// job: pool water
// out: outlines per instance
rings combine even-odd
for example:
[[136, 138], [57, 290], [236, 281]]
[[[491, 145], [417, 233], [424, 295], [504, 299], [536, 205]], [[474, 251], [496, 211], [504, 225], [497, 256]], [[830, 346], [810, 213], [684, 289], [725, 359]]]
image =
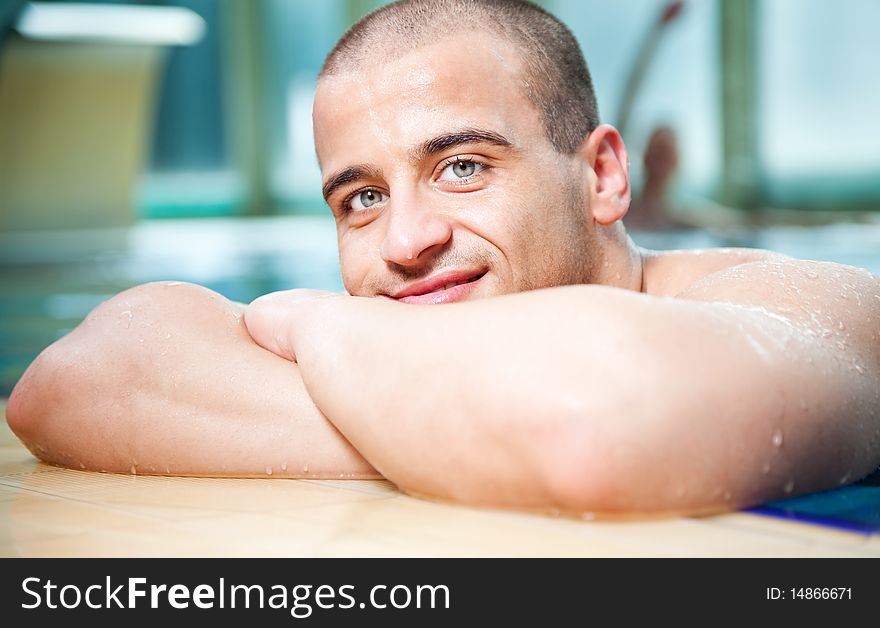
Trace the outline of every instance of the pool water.
[[44, 348], [76, 326], [96, 305], [122, 290], [148, 281], [175, 280], [202, 284], [236, 301], [247, 302], [264, 293], [287, 288], [308, 287], [341, 290], [334, 223], [319, 218], [289, 218], [283, 219], [163, 221], [145, 222], [127, 230], [74, 231], [0, 236], [0, 397], [6, 397], [30, 361]]

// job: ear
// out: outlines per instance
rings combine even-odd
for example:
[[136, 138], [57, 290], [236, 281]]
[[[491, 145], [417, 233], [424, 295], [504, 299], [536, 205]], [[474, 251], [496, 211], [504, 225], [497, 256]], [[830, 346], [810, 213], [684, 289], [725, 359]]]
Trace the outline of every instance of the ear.
[[603, 225], [610, 225], [624, 217], [629, 207], [631, 200], [631, 193], [628, 168], [629, 164], [627, 151], [620, 135], [614, 127], [604, 124], [599, 126], [588, 135], [580, 149], [581, 155], [585, 163], [595, 175], [587, 178], [589, 186], [590, 210], [595, 221]]

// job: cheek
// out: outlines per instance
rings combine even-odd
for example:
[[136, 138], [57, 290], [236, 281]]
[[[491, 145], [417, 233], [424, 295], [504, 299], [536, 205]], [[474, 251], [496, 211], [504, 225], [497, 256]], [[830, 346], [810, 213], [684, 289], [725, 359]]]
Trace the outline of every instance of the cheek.
[[546, 185], [537, 196], [524, 192], [513, 199], [507, 207], [507, 220], [503, 237], [505, 255], [511, 268], [514, 284], [517, 290], [526, 290], [580, 281], [582, 260], [585, 249], [585, 226], [572, 199], [561, 192], [558, 186]]
[[339, 260], [341, 277], [345, 288], [348, 293], [354, 295], [358, 295], [360, 286], [363, 282], [363, 273], [357, 256], [345, 253], [341, 247], [340, 250]]
[[363, 287], [370, 273], [371, 264], [375, 263], [374, 256], [369, 253], [371, 249], [367, 243], [355, 237], [348, 235], [338, 239], [340, 272], [345, 289], [354, 296], [362, 295], [364, 291]]
[[474, 236], [490, 244], [504, 253], [510, 242], [511, 236], [511, 215], [509, 202], [506, 198], [494, 195], [476, 199], [468, 199], [452, 212], [458, 232], [467, 232], [468, 240], [472, 240]]
[[474, 254], [477, 250], [490, 263], [503, 288], [502, 292], [511, 292], [521, 289], [523, 273], [528, 273], [529, 260], [533, 252], [531, 244], [535, 238], [535, 226], [528, 220], [534, 215], [531, 203], [517, 194], [499, 192], [464, 203], [455, 213], [459, 229], [458, 245]]

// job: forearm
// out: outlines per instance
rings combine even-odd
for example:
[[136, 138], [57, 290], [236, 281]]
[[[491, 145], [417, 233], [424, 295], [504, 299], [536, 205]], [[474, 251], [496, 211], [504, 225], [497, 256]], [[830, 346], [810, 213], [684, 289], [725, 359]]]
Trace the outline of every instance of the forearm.
[[847, 473], [864, 473], [874, 455], [861, 445], [870, 430], [870, 391], [845, 384], [846, 374], [836, 367], [835, 342], [816, 343], [814, 336], [765, 313], [735, 306], [663, 299], [591, 285], [528, 293], [442, 307], [415, 307], [379, 300], [341, 298], [313, 306], [309, 314], [318, 322], [293, 341], [308, 391], [321, 409], [374, 466], [409, 493], [486, 505], [617, 512], [699, 512], [761, 502], [798, 491], [823, 489]]
[[624, 333], [594, 333], [607, 327], [607, 316], [620, 317], [607, 307], [584, 308], [580, 300], [581, 288], [528, 293], [443, 307], [414, 307], [386, 301], [346, 298], [314, 312], [322, 323], [297, 345], [297, 355], [309, 392], [321, 409], [374, 466], [408, 492], [456, 501], [528, 508], [553, 508], [558, 497], [548, 481], [556, 471], [555, 452], [566, 446], [565, 439], [577, 433], [581, 472], [591, 469], [604, 473], [611, 409], [625, 400], [634, 414], [643, 412], [627, 381], [630, 364], [621, 357], [622, 343], [636, 344], [639, 340]]
[[323, 477], [377, 477], [374, 470], [317, 409], [305, 389], [296, 366], [260, 348], [251, 340], [241, 320], [241, 307], [197, 286], [152, 284], [124, 293], [99, 307], [77, 329], [41, 354], [14, 389], [7, 412], [10, 425], [32, 452], [44, 461], [69, 467], [129, 473], [223, 476], [273, 475]]

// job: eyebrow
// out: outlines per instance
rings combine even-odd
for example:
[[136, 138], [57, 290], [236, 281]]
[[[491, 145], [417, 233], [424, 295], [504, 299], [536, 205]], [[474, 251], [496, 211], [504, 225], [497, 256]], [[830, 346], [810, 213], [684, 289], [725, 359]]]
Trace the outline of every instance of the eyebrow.
[[[469, 128], [443, 134], [427, 140], [410, 151], [410, 158], [413, 163], [418, 163], [427, 157], [453, 147], [468, 144], [484, 143], [506, 148], [513, 148], [512, 142], [500, 134], [493, 131], [473, 128]], [[368, 178], [382, 178], [382, 170], [368, 164], [359, 164], [347, 167], [329, 177], [322, 187], [323, 196], [326, 201], [338, 188], [353, 182]]]
[[382, 174], [381, 170], [366, 164], [361, 164], [348, 167], [334, 174], [323, 184], [322, 189], [323, 197], [326, 200], [340, 187], [352, 182], [367, 178], [381, 178]]
[[455, 146], [478, 143], [489, 144], [510, 149], [514, 145], [505, 137], [493, 131], [473, 128], [469, 128], [443, 134], [435, 137], [424, 142], [414, 149], [410, 154], [413, 163], [417, 163], [429, 156]]

